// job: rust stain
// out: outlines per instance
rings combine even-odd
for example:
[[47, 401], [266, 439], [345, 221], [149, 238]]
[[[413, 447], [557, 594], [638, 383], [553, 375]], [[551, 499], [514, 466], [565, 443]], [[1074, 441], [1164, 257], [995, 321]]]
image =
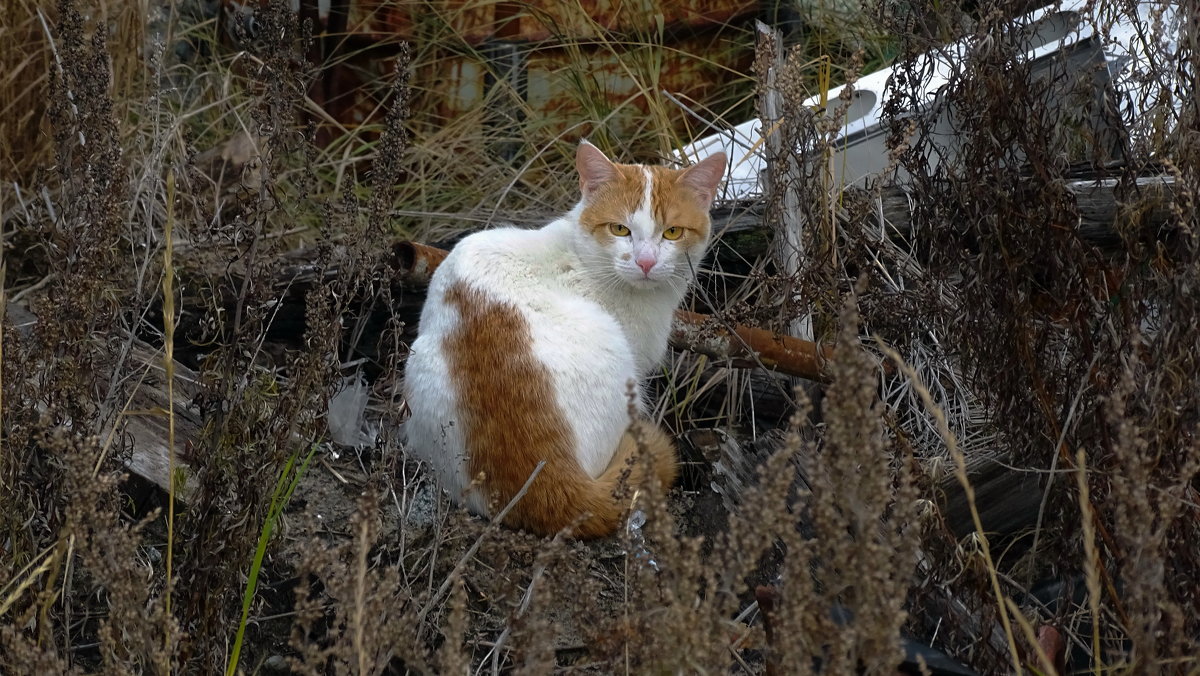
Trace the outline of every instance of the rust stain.
[[[529, 110], [551, 123], [550, 128], [556, 133], [565, 131], [601, 103], [611, 114], [610, 127], [617, 133], [639, 128], [655, 110], [665, 110], [672, 118], [672, 123], [680, 133], [685, 133], [689, 121], [678, 106], [662, 97], [661, 89], [687, 100], [713, 102], [730, 97], [730, 86], [738, 80], [737, 72], [748, 72], [752, 61], [753, 49], [749, 44], [730, 39], [727, 31], [715, 30], [668, 42], [661, 46], [615, 42], [584, 45], [540, 45], [530, 47], [527, 53], [525, 71], [525, 103]], [[657, 86], [649, 91], [644, 84], [653, 80]], [[649, 72], [650, 63], [658, 64], [656, 70]]]
[[379, 40], [413, 40], [419, 37], [422, 22], [447, 29], [468, 44], [479, 44], [495, 37], [497, 25], [497, 0], [333, 0], [332, 5], [347, 15], [347, 34]]
[[356, 0], [348, 3], [335, 0], [332, 4], [338, 5], [347, 15], [347, 34], [378, 40], [394, 39], [411, 40], [416, 35], [411, 4], [385, 0]]
[[688, 27], [693, 28], [718, 26], [757, 9], [760, 3], [756, 0], [669, 0], [629, 2], [622, 0], [542, 0], [536, 1], [499, 3], [510, 7], [504, 14], [516, 17], [517, 28], [509, 30], [508, 37], [525, 41], [539, 41], [565, 38], [582, 39], [600, 38], [608, 34], [631, 36], [655, 34], [661, 21], [664, 29]]

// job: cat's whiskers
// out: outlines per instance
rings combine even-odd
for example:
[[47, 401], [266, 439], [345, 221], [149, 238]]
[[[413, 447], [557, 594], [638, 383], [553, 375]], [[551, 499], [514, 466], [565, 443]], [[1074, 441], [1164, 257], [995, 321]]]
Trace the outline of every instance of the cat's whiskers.
[[667, 278], [667, 282], [672, 291], [682, 295], [686, 290], [688, 286], [688, 280], [685, 278], [677, 274], [673, 274]]
[[630, 288], [630, 282], [622, 276], [615, 266], [612, 254], [606, 251], [585, 251], [577, 253], [580, 259], [588, 273], [588, 278], [596, 285], [595, 292], [601, 294], [613, 291], [622, 291]]
[[[604, 293], [615, 290], [632, 290], [636, 281], [624, 277], [615, 265], [614, 255], [606, 250], [585, 250], [576, 252], [584, 269], [588, 271], [588, 278], [596, 285], [595, 292]], [[687, 269], [677, 264], [671, 266], [670, 271], [654, 278], [656, 284], [666, 286], [677, 294], [683, 294], [691, 280], [687, 273], [692, 268], [689, 255], [686, 260]]]

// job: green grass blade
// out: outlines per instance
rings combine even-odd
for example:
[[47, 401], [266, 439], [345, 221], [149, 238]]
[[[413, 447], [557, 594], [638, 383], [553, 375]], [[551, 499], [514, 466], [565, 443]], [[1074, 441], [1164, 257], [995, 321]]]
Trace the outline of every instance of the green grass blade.
[[257, 582], [267, 546], [279, 517], [301, 479], [306, 471], [317, 448], [317, 444], [312, 444], [300, 467], [294, 473], [292, 469], [299, 454], [294, 454], [288, 458], [273, 491], [268, 514], [263, 524], [249, 572], [246, 587], [243, 595], [241, 615], [225, 676], [232, 676], [236, 671], [245, 634], [250, 606], [257, 588]]

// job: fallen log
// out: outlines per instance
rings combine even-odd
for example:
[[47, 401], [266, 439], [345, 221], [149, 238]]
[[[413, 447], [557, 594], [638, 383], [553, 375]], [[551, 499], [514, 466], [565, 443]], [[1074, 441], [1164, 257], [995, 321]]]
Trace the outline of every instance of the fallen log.
[[[726, 325], [716, 318], [679, 309], [676, 314], [670, 339], [673, 348], [705, 355], [715, 359], [726, 360], [739, 367], [757, 367], [818, 382], [827, 382], [829, 378], [827, 367], [832, 357], [832, 349], [828, 346], [761, 329], [736, 325]], [[403, 281], [412, 284], [427, 284], [437, 267], [448, 254], [445, 250], [410, 241], [401, 241], [393, 246], [393, 263]]]

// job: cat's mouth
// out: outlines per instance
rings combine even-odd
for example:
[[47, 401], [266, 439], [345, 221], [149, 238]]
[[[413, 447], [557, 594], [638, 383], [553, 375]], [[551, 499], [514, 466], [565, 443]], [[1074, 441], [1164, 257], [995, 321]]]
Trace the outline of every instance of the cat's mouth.
[[647, 271], [637, 266], [618, 263], [615, 267], [616, 275], [630, 287], [640, 289], [651, 290], [665, 286], [672, 285], [675, 271], [674, 266], [661, 262]]
[[657, 275], [653, 277], [644, 276], [638, 277], [626, 277], [625, 281], [631, 288], [650, 290], [663, 286], [667, 281], [665, 276], [661, 277]]

